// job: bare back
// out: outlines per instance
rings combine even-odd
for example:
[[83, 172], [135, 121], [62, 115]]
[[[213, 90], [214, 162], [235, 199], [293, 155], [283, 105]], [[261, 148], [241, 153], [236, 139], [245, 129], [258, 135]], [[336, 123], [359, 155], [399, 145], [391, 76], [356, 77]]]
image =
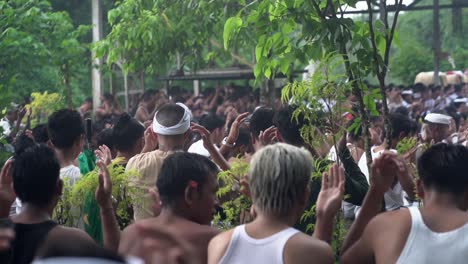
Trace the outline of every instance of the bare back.
[[[397, 211], [383, 213], [375, 217], [367, 226], [360, 240], [353, 245], [342, 257], [341, 263], [397, 263], [407, 243], [412, 227], [412, 219], [408, 209], [402, 209]], [[438, 210], [423, 208], [420, 209], [423, 220], [429, 230], [440, 233], [447, 232], [458, 228], [464, 225], [468, 222], [468, 214], [459, 210], [449, 209]]]
[[[135, 224], [133, 224], [124, 230], [122, 236], [119, 248], [119, 254], [141, 257], [145, 255], [143, 247], [138, 245], [138, 242], [144, 237], [151, 236], [151, 234], [141, 234], [138, 229], [137, 225], [142, 225], [159, 230], [163, 230], [172, 236], [185, 242], [193, 248], [196, 252], [197, 257], [201, 261], [198, 263], [206, 263], [207, 255], [207, 249], [209, 241], [220, 232], [216, 229], [209, 226], [201, 225], [179, 217], [172, 217], [170, 220], [158, 218], [152, 218], [139, 221]], [[163, 241], [166, 238], [160, 236], [156, 237], [153, 236], [152, 239]]]

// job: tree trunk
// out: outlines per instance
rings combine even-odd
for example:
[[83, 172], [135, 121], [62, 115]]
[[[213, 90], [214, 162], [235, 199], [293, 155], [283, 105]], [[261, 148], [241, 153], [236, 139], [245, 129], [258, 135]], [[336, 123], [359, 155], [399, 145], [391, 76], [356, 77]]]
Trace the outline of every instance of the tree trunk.
[[[102, 76], [101, 72], [99, 68], [101, 65], [101, 59], [98, 58], [97, 59], [93, 50], [92, 57], [92, 73], [93, 103], [93, 107], [95, 111], [100, 105], [100, 99], [102, 92]], [[93, 33], [93, 43], [97, 42], [101, 39], [102, 35], [102, 25], [101, 0], [92, 0], [92, 13]]]

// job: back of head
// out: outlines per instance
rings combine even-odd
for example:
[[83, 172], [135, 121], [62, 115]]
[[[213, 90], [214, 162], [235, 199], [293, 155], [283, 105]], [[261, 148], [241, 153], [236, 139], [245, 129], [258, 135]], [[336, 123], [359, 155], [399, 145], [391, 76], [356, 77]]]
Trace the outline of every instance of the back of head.
[[406, 137], [410, 135], [414, 127], [411, 120], [407, 115], [403, 115], [399, 113], [391, 113], [389, 117], [392, 129], [391, 131], [391, 135], [392, 139], [397, 139], [402, 136]]
[[39, 124], [32, 130], [33, 136], [36, 143], [47, 143], [48, 140], [49, 142], [49, 137], [46, 124]]
[[162, 203], [170, 206], [174, 205], [176, 201], [184, 196], [184, 191], [190, 181], [196, 182], [200, 190], [203, 185], [207, 182], [209, 176], [217, 173], [218, 169], [216, 165], [206, 157], [196, 154], [184, 152], [176, 152], [165, 159], [156, 183]]
[[443, 143], [439, 143], [426, 150], [418, 160], [417, 165], [419, 175], [421, 180], [425, 187], [438, 192], [449, 193], [456, 195], [460, 195], [468, 190], [468, 149], [461, 145], [451, 145]]
[[53, 144], [56, 148], [63, 149], [67, 149], [73, 146], [74, 143], [83, 135], [85, 131], [83, 121], [80, 115], [77, 111], [73, 110], [66, 109], [62, 109], [55, 112], [49, 117], [48, 124], [48, 131], [50, 139]]
[[60, 166], [53, 150], [44, 145], [34, 145], [15, 157], [13, 168], [13, 175], [14, 189], [17, 196], [23, 203], [30, 203], [39, 206], [44, 206], [49, 204], [57, 193], [56, 190], [57, 183], [59, 179]]
[[22, 153], [28, 148], [34, 146], [35, 144], [34, 140], [24, 134], [21, 134], [21, 135], [17, 137], [14, 145], [15, 155], [16, 156]]
[[268, 146], [255, 153], [251, 161], [250, 168], [250, 177], [249, 184], [253, 202], [260, 211], [277, 215], [285, 215], [300, 202], [305, 192], [310, 180], [311, 174], [313, 171], [313, 163], [312, 158], [309, 152], [303, 149], [286, 144], [279, 143], [277, 144]]
[[200, 120], [200, 124], [211, 132], [218, 128], [223, 128], [223, 127], [225, 124], [225, 120], [221, 117], [215, 114], [207, 114], [209, 115], [204, 115]]
[[251, 117], [249, 127], [250, 125], [250, 132], [253, 136], [257, 137], [259, 136], [261, 131], [265, 131], [265, 130], [273, 125], [274, 112], [273, 109], [265, 107], [260, 107], [253, 112]]
[[110, 149], [114, 149], [115, 147], [114, 139], [113, 134], [113, 130], [112, 128], [108, 128], [103, 130], [97, 134], [96, 139], [97, 146], [105, 145]]
[[113, 138], [115, 146], [118, 151], [131, 151], [136, 144], [144, 135], [144, 131], [145, 129], [143, 125], [135, 119], [126, 113], [123, 113], [120, 117], [116, 124], [113, 128]]
[[157, 112], [155, 117], [158, 122], [162, 125], [166, 127], [170, 127], [178, 124], [183, 117], [184, 115], [185, 110], [180, 106], [176, 104], [167, 104], [161, 107], [158, 112]]
[[297, 119], [293, 117], [294, 107], [288, 106], [287, 107], [280, 109], [276, 114], [274, 118], [274, 123], [278, 129], [281, 135], [285, 142], [291, 144], [296, 145], [300, 145], [304, 142], [301, 136], [301, 129], [305, 123], [301, 114]]

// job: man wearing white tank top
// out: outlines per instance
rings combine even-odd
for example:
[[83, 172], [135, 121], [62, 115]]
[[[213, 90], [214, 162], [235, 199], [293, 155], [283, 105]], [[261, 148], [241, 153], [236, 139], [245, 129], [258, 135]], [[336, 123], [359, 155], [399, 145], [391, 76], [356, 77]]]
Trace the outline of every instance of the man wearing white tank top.
[[254, 221], [221, 234], [212, 239], [208, 248], [208, 264], [220, 263], [227, 264], [255, 263], [259, 264], [308, 263], [312, 260], [317, 263], [334, 263], [334, 256], [330, 246], [323, 241], [330, 242], [333, 229], [334, 218], [340, 207], [344, 191], [344, 171], [335, 164], [331, 168], [329, 174], [324, 174], [322, 181], [322, 188], [317, 201], [317, 219], [314, 237], [309, 236], [293, 228], [308, 202], [309, 191], [308, 186], [313, 168], [311, 155], [308, 151], [287, 144], [280, 143], [263, 148], [253, 156], [250, 166], [249, 189], [257, 216]]
[[350, 230], [343, 246], [341, 263], [405, 263], [418, 264], [449, 263], [453, 264], [467, 263], [468, 259], [468, 168], [468, 149], [461, 145], [449, 145], [442, 142], [428, 149], [418, 160], [418, 166], [419, 179], [417, 185], [417, 191], [424, 204], [421, 208], [402, 209], [377, 215], [380, 211], [384, 193], [390, 188], [394, 172], [402, 168], [402, 161], [393, 153], [385, 153], [379, 158], [375, 160], [372, 169], [373, 181], [363, 204], [361, 212]]

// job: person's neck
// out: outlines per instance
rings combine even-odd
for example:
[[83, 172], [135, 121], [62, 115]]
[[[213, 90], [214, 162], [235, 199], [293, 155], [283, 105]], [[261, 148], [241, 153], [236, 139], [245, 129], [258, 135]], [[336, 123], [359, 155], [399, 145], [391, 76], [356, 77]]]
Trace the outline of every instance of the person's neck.
[[158, 149], [161, 151], [166, 152], [182, 150], [184, 149], [184, 144], [180, 142], [172, 142], [164, 141], [160, 140]]
[[257, 215], [255, 219], [251, 224], [253, 226], [261, 228], [265, 228], [265, 230], [280, 231], [288, 227], [291, 227], [295, 225], [297, 221], [296, 213], [292, 213], [286, 216], [280, 216], [268, 214], [260, 212], [257, 212]]
[[140, 153], [135, 153], [132, 151], [124, 152], [126, 151], [118, 151], [117, 154], [116, 158], [123, 158], [125, 163], [126, 163], [133, 157], [138, 154]]
[[187, 213], [180, 210], [177, 210], [168, 206], [164, 206], [166, 207], [163, 207], [159, 216], [158, 217], [162, 222], [166, 223], [170, 223], [174, 221], [174, 219], [183, 219], [192, 222], [196, 223], [196, 222], [192, 220], [192, 219]]
[[461, 201], [457, 201], [456, 197], [454, 197], [454, 195], [446, 193], [442, 193], [433, 191], [428, 191], [430, 192], [425, 192], [424, 198], [423, 200], [424, 208], [431, 210], [450, 209], [454, 209], [466, 211], [462, 208], [463, 206], [463, 202]]
[[61, 168], [68, 167], [66, 166], [74, 165], [74, 162], [76, 158], [74, 154], [72, 149], [61, 149], [55, 148], [55, 152]]
[[51, 219], [53, 212], [56, 203], [51, 202], [49, 205], [43, 206], [39, 206], [28, 203], [23, 204], [21, 213], [17, 215], [13, 218], [14, 221], [26, 224], [30, 224], [47, 221]]

